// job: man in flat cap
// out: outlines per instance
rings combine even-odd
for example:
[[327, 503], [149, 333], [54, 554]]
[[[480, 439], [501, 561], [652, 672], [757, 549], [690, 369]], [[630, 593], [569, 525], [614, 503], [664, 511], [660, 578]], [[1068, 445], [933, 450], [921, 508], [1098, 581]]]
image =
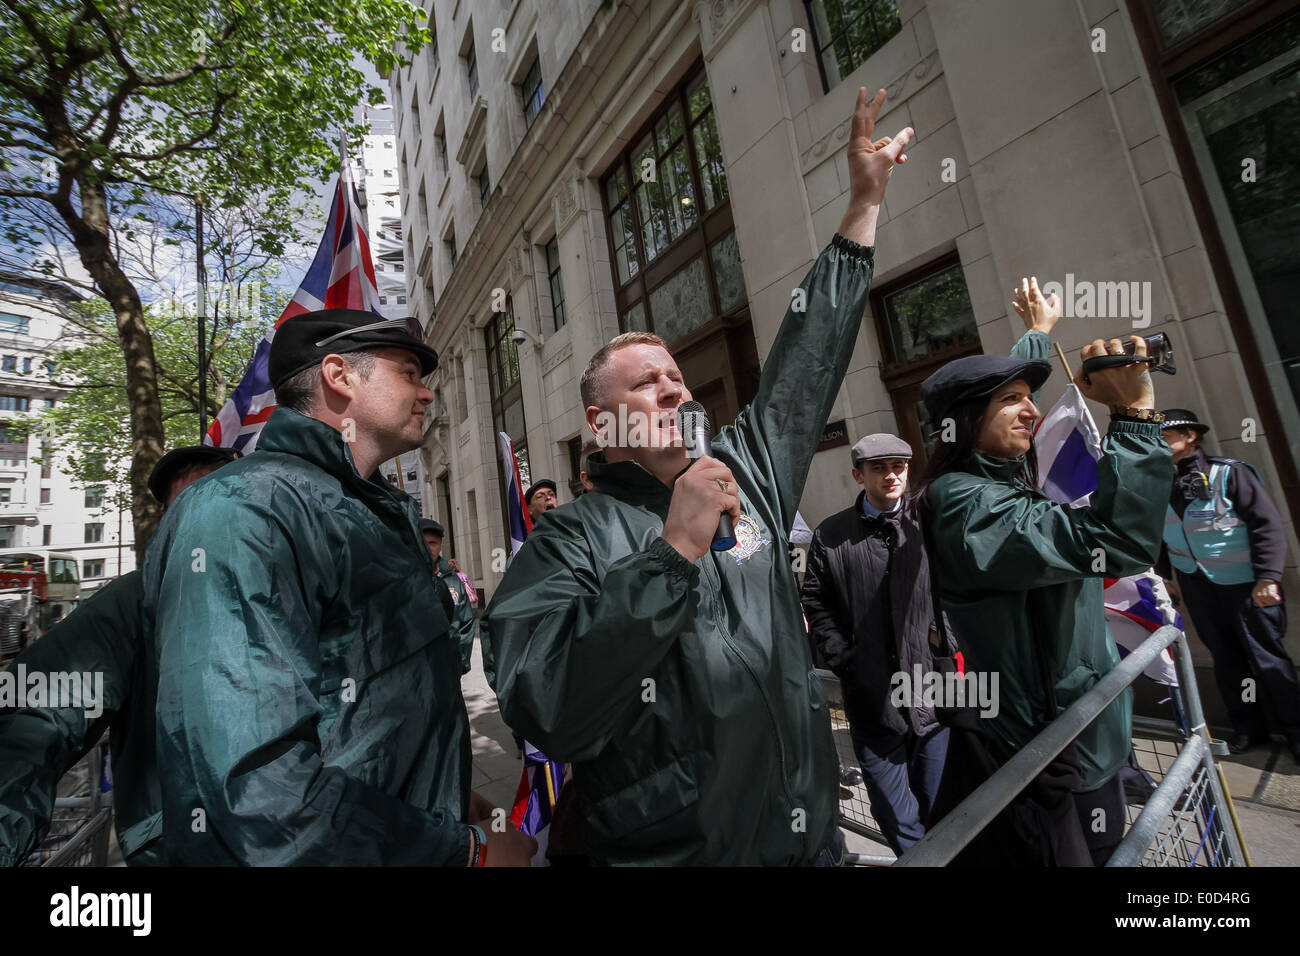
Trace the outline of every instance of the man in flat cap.
[[471, 669], [473, 643], [476, 624], [471, 601], [465, 584], [450, 563], [442, 554], [445, 531], [440, 523], [431, 519], [422, 519], [419, 524], [421, 534], [435, 566], [434, 580], [459, 648], [462, 676]]
[[868, 434], [851, 448], [852, 476], [862, 488], [852, 506], [823, 520], [813, 535], [801, 597], [811, 636], [828, 667], [840, 678], [854, 748], [863, 773], [873, 816], [890, 846], [900, 855], [925, 835], [925, 821], [941, 778], [949, 731], [938, 723], [933, 703], [925, 704], [914, 676], [932, 672], [934, 653], [928, 638], [933, 617], [927, 556], [917, 518], [903, 506], [912, 451], [906, 441], [890, 433]]
[[558, 507], [557, 486], [554, 480], [547, 478], [542, 478], [532, 484], [526, 491], [524, 495], [524, 503], [529, 513], [531, 522], [535, 525], [543, 513]]
[[[1216, 682], [1234, 728], [1228, 749], [1239, 754], [1268, 741], [1268, 714], [1286, 736], [1293, 756], [1300, 762], [1300, 687], [1294, 665], [1283, 644], [1288, 621], [1280, 587], [1286, 552], [1286, 539], [1281, 517], [1254, 468], [1245, 462], [1207, 455], [1201, 444], [1210, 427], [1188, 409], [1174, 408], [1165, 410], [1162, 434], [1173, 455], [1177, 471], [1166, 517], [1160, 573], [1167, 578], [1177, 577], [1177, 587], [1170, 589], [1184, 601], [1200, 638], [1212, 652]], [[1247, 693], [1249, 678], [1256, 680], [1255, 693]]]
[[413, 320], [385, 320], [364, 311], [329, 309], [292, 317], [277, 330], [268, 362], [278, 405], [260, 436], [257, 451], [191, 489], [182, 508], [163, 517], [144, 563], [144, 605], [151, 658], [158, 670], [157, 738], [166, 856], [171, 864], [327, 865], [399, 864], [464, 866], [527, 863], [534, 840], [483, 826], [492, 809], [471, 790], [468, 721], [460, 689], [459, 649], [432, 581], [433, 565], [412, 501], [382, 480], [377, 466], [420, 444], [424, 409], [433, 397], [422, 381], [437, 363]]
[[[128, 865], [161, 864], [161, 809], [154, 754], [154, 685], [146, 684], [140, 571], [133, 571], [111, 580], [15, 659], [29, 673], [102, 673], [102, 698], [91, 707], [59, 706], [0, 709], [0, 866], [19, 866], [48, 833], [59, 780], [108, 732], [114, 789], [114, 823], [122, 856]], [[170, 451], [155, 465], [147, 487], [166, 509], [171, 508], [182, 491], [212, 471], [241, 456], [237, 450], [191, 445]]]

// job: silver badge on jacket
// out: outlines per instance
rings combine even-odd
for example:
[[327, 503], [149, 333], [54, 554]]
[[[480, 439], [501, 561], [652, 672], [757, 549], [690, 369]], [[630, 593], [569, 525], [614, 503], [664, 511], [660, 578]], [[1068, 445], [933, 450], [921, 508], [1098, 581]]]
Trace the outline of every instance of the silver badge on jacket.
[[725, 553], [730, 556], [740, 565], [758, 552], [771, 544], [770, 540], [763, 536], [762, 529], [754, 519], [742, 513], [734, 525], [736, 545]]

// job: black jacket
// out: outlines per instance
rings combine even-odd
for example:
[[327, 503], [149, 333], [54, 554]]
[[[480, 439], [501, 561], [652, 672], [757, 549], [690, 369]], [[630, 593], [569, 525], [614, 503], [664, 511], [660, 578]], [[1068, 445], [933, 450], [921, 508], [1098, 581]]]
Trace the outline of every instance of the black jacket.
[[[1195, 495], [1188, 477], [1196, 470], [1208, 476], [1212, 463], [1230, 464], [1226, 490], [1235, 510], [1247, 526], [1250, 543], [1251, 559], [1255, 580], [1266, 579], [1281, 583], [1287, 548], [1285, 533], [1281, 517], [1255, 470], [1247, 464], [1233, 459], [1207, 456], [1202, 448], [1176, 464], [1177, 475], [1171, 493], [1170, 504], [1180, 519]], [[1165, 579], [1173, 576], [1166, 548], [1162, 547], [1161, 556], [1156, 569]]]
[[937, 728], [933, 706], [897, 707], [891, 701], [891, 679], [900, 671], [912, 679], [914, 665], [920, 663], [923, 674], [934, 667], [928, 638], [933, 617], [928, 564], [920, 526], [908, 508], [880, 517], [866, 518], [862, 509], [864, 494], [860, 492], [854, 506], [825, 519], [814, 532], [801, 598], [812, 637], [829, 668], [840, 677], [848, 720], [860, 733], [902, 733], [909, 729], [922, 736]]

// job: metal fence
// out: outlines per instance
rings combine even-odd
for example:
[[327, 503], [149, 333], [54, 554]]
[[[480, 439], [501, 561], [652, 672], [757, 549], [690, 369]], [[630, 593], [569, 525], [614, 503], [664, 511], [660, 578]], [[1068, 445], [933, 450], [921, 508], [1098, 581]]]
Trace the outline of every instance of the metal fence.
[[[1135, 718], [1133, 744], [1139, 765], [1159, 783], [1143, 805], [1128, 806], [1125, 837], [1106, 865], [1111, 866], [1243, 866], [1249, 863], [1226, 784], [1213, 756], [1227, 752], [1223, 744], [1211, 740], [1205, 723], [1187, 641], [1180, 630], [1166, 626], [1155, 633], [1030, 742], [898, 860], [885, 856], [859, 856], [854, 862], [871, 865], [946, 866], [1058, 754], [1167, 647], [1172, 649], [1180, 686], [1169, 691], [1177, 697], [1184, 724]], [[884, 843], [883, 836], [872, 815], [865, 787], [850, 778], [858, 767], [838, 681], [829, 671], [819, 671], [830, 701], [832, 726], [842, 769], [840, 788], [841, 822], [845, 828]]]
[[101, 867], [107, 864], [112, 813], [111, 796], [104, 794], [101, 787], [102, 761], [100, 747], [96, 746], [60, 782], [60, 791], [71, 791], [56, 797], [49, 831], [38, 849], [24, 861], [23, 866], [76, 867]]

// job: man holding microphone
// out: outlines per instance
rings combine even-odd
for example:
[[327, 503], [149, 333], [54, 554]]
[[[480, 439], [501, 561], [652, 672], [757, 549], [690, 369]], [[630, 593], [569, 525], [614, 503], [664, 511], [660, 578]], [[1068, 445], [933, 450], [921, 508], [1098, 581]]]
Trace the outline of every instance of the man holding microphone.
[[[843, 853], [835, 818], [838, 766], [824, 695], [811, 663], [797, 592], [784, 545], [818, 440], [853, 350], [870, 283], [877, 216], [890, 173], [913, 134], [911, 128], [873, 143], [870, 135], [886, 96], [882, 89], [871, 103], [860, 89], [847, 151], [852, 193], [840, 228], [805, 280], [773, 344], [754, 400], [714, 440], [711, 454], [690, 463], [676, 421], [678, 407], [692, 397], [664, 341], [643, 331], [621, 335], [595, 353], [580, 381], [589, 426], [607, 448], [591, 456], [587, 473], [596, 490], [540, 522], [515, 558], [484, 617], [483, 630], [498, 661], [496, 688], [505, 720], [554, 759], [574, 763], [573, 778], [592, 862], [600, 864], [782, 865], [839, 862]], [[722, 514], [731, 516], [737, 544], [729, 551], [710, 550]], [[613, 420], [631, 424], [626, 434], [609, 434]]]

